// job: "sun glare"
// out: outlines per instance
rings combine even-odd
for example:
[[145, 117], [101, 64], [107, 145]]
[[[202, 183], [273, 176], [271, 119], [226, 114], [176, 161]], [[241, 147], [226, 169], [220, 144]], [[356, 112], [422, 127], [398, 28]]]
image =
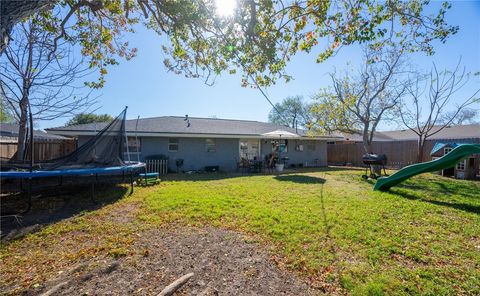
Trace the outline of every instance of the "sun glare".
[[236, 0], [215, 0], [215, 5], [217, 14], [222, 17], [228, 17], [233, 15], [236, 5]]

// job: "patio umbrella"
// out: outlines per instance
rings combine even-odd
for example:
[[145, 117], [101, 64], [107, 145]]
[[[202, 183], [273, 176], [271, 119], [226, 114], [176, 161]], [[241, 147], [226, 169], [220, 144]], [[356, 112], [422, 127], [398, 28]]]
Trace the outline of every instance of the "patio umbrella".
[[262, 134], [262, 136], [269, 138], [287, 139], [291, 139], [300, 138], [301, 136], [297, 134], [283, 130], [276, 130], [274, 131]]
[[[300, 138], [301, 136], [297, 134], [283, 130], [277, 130], [263, 134], [261, 135], [267, 138], [276, 139], [282, 140], [283, 139], [291, 139]], [[279, 149], [278, 154], [278, 158], [281, 159], [281, 152]], [[283, 170], [283, 166], [282, 169], [280, 170]]]

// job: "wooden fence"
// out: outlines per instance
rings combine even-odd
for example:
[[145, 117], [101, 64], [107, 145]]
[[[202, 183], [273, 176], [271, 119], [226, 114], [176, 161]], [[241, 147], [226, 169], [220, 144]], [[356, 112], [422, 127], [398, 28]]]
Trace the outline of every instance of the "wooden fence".
[[[399, 141], [377, 142], [372, 142], [372, 150], [378, 154], [386, 154], [388, 160], [387, 167], [400, 168], [411, 164], [416, 163], [418, 146], [416, 140], [409, 140], [407, 141]], [[328, 144], [327, 147], [327, 156], [328, 164], [333, 165], [341, 165], [364, 166], [362, 159], [364, 153], [363, 144], [361, 143], [354, 143], [342, 142], [344, 143]], [[463, 142], [472, 143], [480, 143], [480, 139], [456, 139], [454, 140], [428, 140], [425, 144], [423, 159], [425, 160], [431, 160], [430, 153], [436, 142], [454, 142], [459, 143]]]
[[160, 174], [160, 175], [169, 173], [168, 172], [168, 160], [146, 160], [146, 168], [148, 173], [156, 172]]
[[[77, 144], [75, 139], [39, 139], [34, 141], [34, 160], [39, 161], [43, 160], [47, 160], [57, 158], [66, 155], [70, 153], [76, 149]], [[17, 149], [17, 138], [4, 138], [0, 140], [0, 157], [5, 159], [10, 159], [16, 157]], [[27, 152], [26, 159], [30, 159], [29, 149], [27, 147]]]

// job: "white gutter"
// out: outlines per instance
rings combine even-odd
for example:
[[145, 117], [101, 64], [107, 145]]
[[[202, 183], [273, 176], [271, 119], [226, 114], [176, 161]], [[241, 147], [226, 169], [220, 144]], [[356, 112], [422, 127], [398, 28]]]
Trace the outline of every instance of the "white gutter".
[[[238, 138], [261, 139], [266, 139], [266, 137], [261, 135], [255, 134], [219, 134], [207, 133], [203, 134], [185, 133], [171, 133], [149, 132], [137, 132], [137, 137], [163, 137], [186, 138], [233, 138], [238, 139]], [[48, 133], [56, 135], [71, 136], [94, 136], [98, 133], [91, 131], [72, 131], [52, 130], [48, 130]], [[331, 141], [342, 140], [342, 137], [316, 137], [302, 136], [297, 140], [312, 140]], [[126, 132], [128, 136], [135, 136], [135, 132], [133, 131]]]

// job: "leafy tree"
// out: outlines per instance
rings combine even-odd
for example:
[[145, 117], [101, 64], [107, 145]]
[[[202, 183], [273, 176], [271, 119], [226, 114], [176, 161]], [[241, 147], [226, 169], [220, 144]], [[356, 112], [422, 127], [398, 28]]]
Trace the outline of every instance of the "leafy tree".
[[8, 106], [6, 103], [6, 100], [3, 93], [0, 92], [0, 123], [13, 123], [14, 121], [14, 119]]
[[480, 112], [478, 109], [469, 108], [465, 108], [460, 111], [455, 117], [454, 114], [455, 111], [450, 111], [447, 115], [446, 117], [453, 117], [455, 118], [452, 123], [454, 125], [476, 124], [479, 124], [480, 122], [479, 116]]
[[239, 68], [243, 75], [242, 85], [269, 86], [279, 79], [291, 80], [285, 69], [291, 57], [299, 51], [309, 52], [321, 43], [322, 49], [317, 57], [317, 62], [323, 62], [344, 46], [369, 42], [381, 47], [393, 40], [409, 51], [423, 51], [430, 55], [434, 52], [432, 44], [438, 40], [445, 42], [449, 36], [457, 32], [458, 28], [445, 23], [445, 15], [450, 6], [446, 1], [436, 13], [430, 14], [424, 12], [430, 1], [412, 1], [390, 0], [386, 1], [352, 0], [327, 1], [323, 0], [250, 0], [238, 1], [236, 11], [232, 17], [220, 17], [215, 12], [214, 0], [178, 0], [174, 1], [140, 0], [33, 0], [29, 1], [1, 1], [0, 55], [4, 52], [5, 46], [10, 40], [11, 31], [19, 30], [14, 24], [34, 15], [35, 24], [54, 36], [48, 59], [53, 59], [60, 43], [65, 42], [78, 46], [92, 70], [98, 70], [99, 80], [87, 83], [90, 87], [98, 88], [104, 85], [108, 66], [117, 64], [120, 58], [131, 59], [137, 51], [121, 38], [128, 32], [133, 32], [134, 24], [141, 22], [158, 33], [167, 37], [163, 48], [167, 55], [164, 63], [168, 69], [188, 77], [203, 77], [210, 85], [221, 72], [235, 73]]
[[40, 23], [44, 28], [56, 36], [56, 41], [64, 40], [80, 45], [92, 68], [98, 69], [101, 76], [95, 87], [102, 87], [108, 65], [117, 64], [119, 56], [129, 58], [135, 55], [135, 49], [122, 40], [123, 33], [132, 31], [135, 23], [142, 22], [159, 33], [168, 37], [164, 47], [169, 57], [165, 61], [166, 68], [190, 77], [202, 77], [210, 84], [223, 70], [234, 74], [238, 68], [244, 74], [243, 85], [270, 85], [281, 77], [289, 81], [290, 77], [285, 71], [285, 67], [291, 56], [300, 51], [309, 52], [320, 44], [323, 48], [317, 57], [317, 62], [322, 62], [336, 53], [341, 47], [355, 43], [376, 42], [380, 47], [388, 40], [394, 39], [409, 51], [422, 51], [429, 54], [433, 53], [433, 42], [437, 40], [444, 42], [452, 34], [457, 33], [458, 27], [449, 25], [445, 21], [445, 14], [451, 7], [446, 1], [436, 13], [428, 14], [425, 10], [430, 1], [412, 1], [390, 0], [386, 1], [352, 0], [327, 1], [323, 0], [245, 0], [237, 2], [237, 8], [232, 17], [219, 17], [215, 12], [214, 0], [180, 0], [174, 1], [138, 0], [32, 0], [14, 4], [2, 2], [2, 21], [6, 22], [0, 41], [0, 53], [10, 33], [13, 24], [26, 16], [38, 13], [42, 16]]
[[81, 113], [76, 115], [68, 121], [65, 125], [66, 126], [70, 126], [84, 124], [94, 123], [109, 122], [115, 119], [111, 116], [107, 114], [99, 114], [85, 113]]
[[38, 24], [35, 17], [19, 25], [13, 36], [16, 42], [11, 42], [4, 53], [5, 59], [0, 60], [0, 88], [5, 97], [5, 101], [19, 125], [18, 156], [23, 158], [26, 140], [26, 127], [30, 111], [36, 120], [50, 120], [71, 115], [88, 108], [96, 101], [90, 98], [88, 93], [83, 92], [84, 85], [77, 81], [90, 72], [87, 66], [82, 65], [82, 60], [76, 60], [73, 56], [71, 45], [67, 42], [58, 43], [53, 56], [49, 57], [55, 36], [51, 33], [42, 29]]
[[311, 121], [310, 109], [310, 105], [305, 102], [301, 96], [297, 96], [293, 97], [288, 97], [280, 103], [275, 104], [275, 108], [272, 108], [269, 114], [269, 122], [294, 128], [296, 128], [299, 126], [302, 128], [307, 128]]
[[[450, 125], [461, 122], [469, 117], [473, 117], [472, 114], [468, 115], [472, 106], [477, 106], [477, 111], [480, 98], [477, 96], [480, 92], [480, 88], [478, 88], [470, 94], [457, 102], [451, 101], [456, 95], [470, 80], [470, 73], [466, 72], [465, 67], [461, 67], [461, 62], [460, 60], [454, 70], [449, 70], [439, 71], [434, 63], [433, 68], [428, 74], [417, 73], [412, 79], [415, 83], [407, 85], [407, 97], [403, 104], [399, 106], [398, 110], [401, 120], [404, 125], [418, 136], [418, 145], [417, 158], [418, 162], [423, 162], [424, 149], [426, 140], [443, 130]], [[473, 109], [474, 113], [478, 112]]]
[[362, 135], [365, 153], [373, 153], [371, 144], [379, 123], [394, 112], [394, 108], [398, 105], [406, 90], [406, 83], [402, 80], [403, 74], [403, 51], [394, 47], [387, 50], [385, 48], [381, 50], [367, 48], [365, 52], [364, 63], [358, 75], [347, 72], [343, 75], [331, 74], [333, 87], [321, 91], [315, 95], [316, 102], [311, 109], [314, 117], [313, 126], [316, 130], [329, 132], [336, 131], [347, 133], [358, 133]]

